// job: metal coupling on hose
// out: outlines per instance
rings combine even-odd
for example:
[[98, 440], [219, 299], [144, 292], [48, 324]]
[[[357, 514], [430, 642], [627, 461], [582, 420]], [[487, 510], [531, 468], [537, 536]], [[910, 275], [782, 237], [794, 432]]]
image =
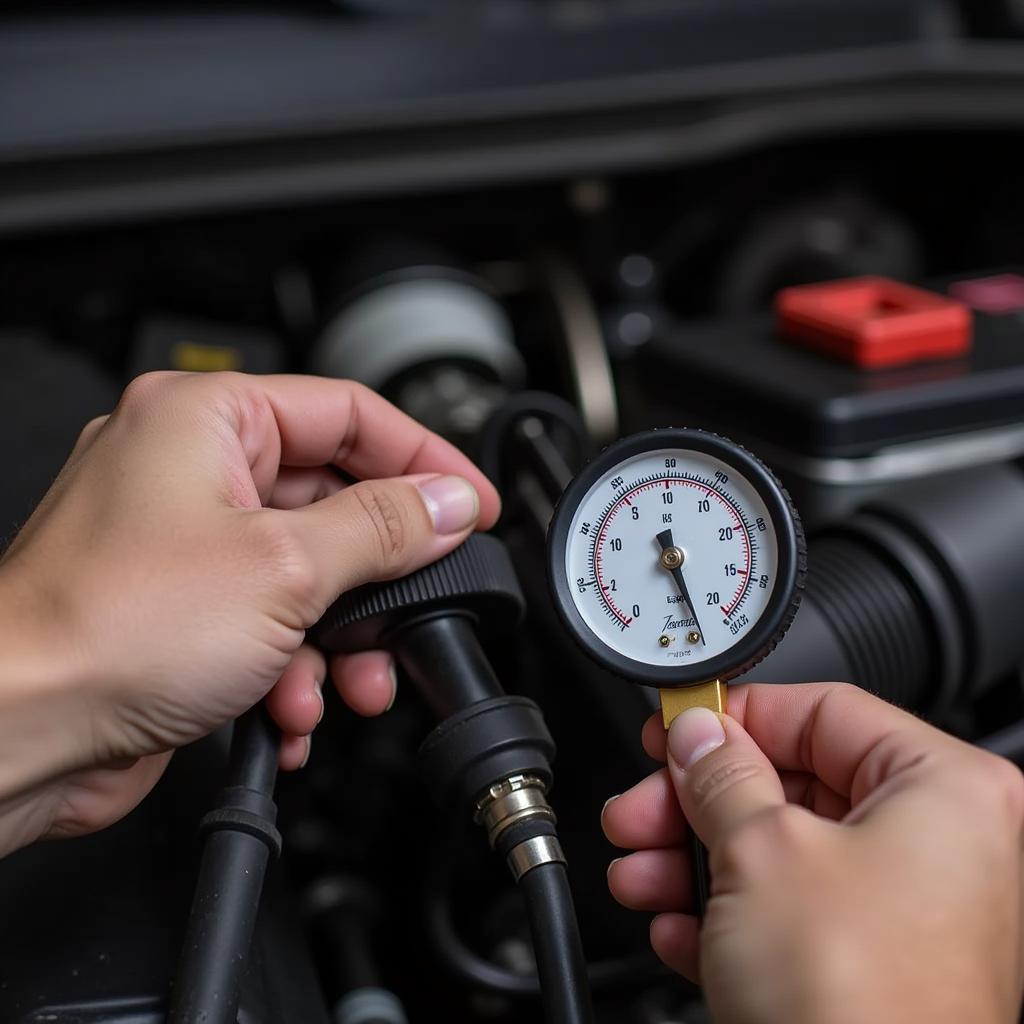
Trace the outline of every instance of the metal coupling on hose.
[[492, 784], [477, 800], [474, 821], [486, 828], [491, 847], [505, 854], [506, 860], [516, 882], [528, 871], [543, 864], [555, 862], [566, 863], [565, 857], [554, 829], [557, 817], [546, 799], [546, 784], [537, 775], [515, 774]]
[[477, 801], [474, 822], [486, 828], [490, 845], [494, 849], [501, 834], [512, 825], [528, 820], [538, 818], [555, 823], [556, 819], [553, 811], [546, 799], [546, 786], [539, 777], [531, 775], [512, 775], [491, 785]]

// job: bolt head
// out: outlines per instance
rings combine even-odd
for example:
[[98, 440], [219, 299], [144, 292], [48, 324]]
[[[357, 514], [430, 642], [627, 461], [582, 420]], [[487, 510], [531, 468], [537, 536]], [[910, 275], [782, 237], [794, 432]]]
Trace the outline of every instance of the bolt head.
[[683, 553], [678, 547], [670, 547], [663, 550], [661, 557], [661, 565], [667, 569], [674, 569], [679, 567], [683, 561]]

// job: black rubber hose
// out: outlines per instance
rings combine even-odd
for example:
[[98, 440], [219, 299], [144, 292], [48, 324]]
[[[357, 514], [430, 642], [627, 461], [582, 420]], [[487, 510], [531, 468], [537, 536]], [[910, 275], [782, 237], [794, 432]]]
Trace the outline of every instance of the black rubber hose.
[[391, 648], [397, 660], [429, 705], [438, 720], [442, 721], [471, 705], [503, 695], [503, 690], [480, 644], [471, 618], [464, 614], [446, 613], [426, 617], [395, 631], [391, 643]]
[[[495, 963], [470, 948], [456, 929], [449, 906], [450, 891], [434, 885], [427, 894], [424, 902], [426, 930], [431, 939], [431, 947], [455, 976], [472, 986], [512, 998], [526, 999], [539, 997], [541, 993], [537, 972], [521, 973]], [[667, 969], [648, 951], [587, 964], [587, 975], [592, 991], [608, 991], [646, 984], [655, 976], [667, 974]]]
[[268, 861], [280, 848], [280, 836], [275, 827], [276, 807], [271, 797], [276, 779], [280, 734], [261, 705], [238, 718], [232, 742], [227, 783], [213, 809], [204, 817], [202, 825], [206, 838], [173, 992], [168, 1024], [237, 1024], [241, 983], [245, 973]]
[[546, 1021], [550, 1024], [591, 1024], [593, 1016], [587, 969], [571, 892], [565, 867], [563, 863], [545, 863], [527, 871], [519, 881], [518, 886], [522, 893], [531, 930]]
[[276, 784], [281, 736], [280, 732], [261, 703], [240, 716], [236, 722], [232, 738], [226, 784], [227, 788], [240, 787], [268, 796], [272, 795]]

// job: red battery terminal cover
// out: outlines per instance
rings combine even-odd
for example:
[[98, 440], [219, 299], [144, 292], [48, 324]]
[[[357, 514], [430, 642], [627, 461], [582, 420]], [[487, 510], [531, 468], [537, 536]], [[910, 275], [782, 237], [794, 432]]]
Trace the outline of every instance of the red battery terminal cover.
[[865, 369], [884, 368], [963, 355], [972, 347], [972, 313], [961, 301], [883, 277], [859, 277], [824, 283], [790, 287], [776, 294], [775, 305], [779, 335], [784, 339]]

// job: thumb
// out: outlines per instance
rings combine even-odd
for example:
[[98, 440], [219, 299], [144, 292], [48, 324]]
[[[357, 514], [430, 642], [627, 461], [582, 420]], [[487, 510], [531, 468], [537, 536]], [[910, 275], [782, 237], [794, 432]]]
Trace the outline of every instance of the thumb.
[[672, 722], [667, 739], [669, 773], [685, 816], [700, 839], [711, 849], [731, 831], [765, 810], [786, 804], [781, 781], [771, 763], [740, 724], [726, 715], [719, 715], [709, 709], [698, 707], [686, 710]]
[[324, 608], [342, 592], [365, 583], [400, 577], [440, 558], [459, 545], [476, 526], [479, 516], [479, 498], [473, 486], [460, 476], [422, 475], [362, 481], [301, 509], [288, 512], [293, 533], [307, 551], [312, 563], [323, 568], [317, 575], [314, 600]]

